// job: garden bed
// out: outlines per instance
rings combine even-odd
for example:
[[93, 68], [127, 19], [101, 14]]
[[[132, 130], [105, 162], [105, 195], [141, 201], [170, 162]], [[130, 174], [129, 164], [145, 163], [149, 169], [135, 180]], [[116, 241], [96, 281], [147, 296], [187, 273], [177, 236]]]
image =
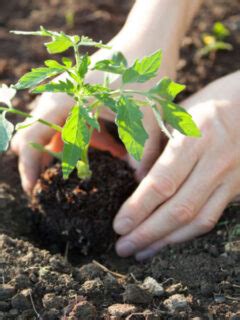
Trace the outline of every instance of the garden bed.
[[[66, 246], [42, 241], [40, 235], [33, 231], [32, 218], [33, 212], [28, 206], [26, 198], [21, 189], [17, 168], [17, 158], [9, 152], [0, 156], [0, 234], [0, 312], [0, 319], [87, 319], [126, 319], [130, 320], [151, 319], [240, 319], [240, 259], [239, 236], [234, 234], [234, 226], [240, 223], [240, 205], [236, 203], [229, 206], [217, 227], [211, 233], [188, 243], [164, 249], [155, 258], [143, 264], [138, 263], [131, 259], [120, 259], [115, 254], [113, 248], [105, 252], [85, 255]], [[42, 60], [48, 58], [39, 41], [9, 36], [8, 31], [12, 29], [35, 30], [41, 25], [51, 29], [61, 29], [69, 33], [84, 34], [106, 42], [118, 31], [124, 22], [131, 1], [121, 1], [116, 7], [116, 1], [110, 0], [79, 1], [55, 0], [38, 2], [9, 0], [2, 8], [0, 15], [0, 35], [1, 41], [0, 64], [0, 81], [4, 83], [13, 83], [27, 70], [34, 65], [38, 66]], [[239, 0], [211, 0], [202, 10], [188, 36], [184, 39], [179, 67], [178, 80], [187, 85], [185, 96], [195, 92], [211, 81], [240, 68], [240, 27]], [[235, 49], [230, 52], [218, 52], [215, 58], [199, 58], [196, 53], [201, 46], [200, 34], [211, 29], [215, 21], [221, 21], [227, 25], [232, 32], [229, 40]], [[27, 103], [34, 98], [24, 92], [16, 102], [16, 107], [25, 109]], [[73, 22], [69, 17], [75, 12]]]

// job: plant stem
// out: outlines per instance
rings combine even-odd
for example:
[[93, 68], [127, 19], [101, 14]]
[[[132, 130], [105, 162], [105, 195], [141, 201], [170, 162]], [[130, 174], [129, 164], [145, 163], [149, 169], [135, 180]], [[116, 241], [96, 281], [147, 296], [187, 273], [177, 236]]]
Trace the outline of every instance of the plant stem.
[[[14, 108], [10, 108], [0, 107], [0, 111], [7, 111], [5, 112], [10, 113], [17, 114], [25, 118], [33, 118], [33, 116], [29, 114], [22, 111], [18, 110]], [[56, 131], [61, 133], [62, 132], [62, 128], [59, 126], [55, 124], [49, 122], [43, 119], [36, 119], [36, 121], [53, 129]]]

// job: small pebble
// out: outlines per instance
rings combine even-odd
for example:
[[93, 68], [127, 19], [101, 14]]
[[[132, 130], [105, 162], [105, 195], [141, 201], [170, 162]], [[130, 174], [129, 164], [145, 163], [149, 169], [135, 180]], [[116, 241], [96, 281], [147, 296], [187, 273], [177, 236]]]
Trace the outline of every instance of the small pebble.
[[146, 277], [144, 281], [142, 287], [152, 294], [154, 296], [159, 297], [163, 295], [164, 295], [164, 290], [163, 286], [159, 283], [153, 278], [151, 277]]
[[94, 305], [87, 301], [81, 301], [74, 306], [73, 309], [69, 315], [68, 319], [71, 320], [76, 320], [74, 319], [81, 320], [96, 320], [96, 313], [97, 315], [96, 309]]
[[124, 317], [128, 315], [137, 311], [137, 310], [136, 306], [129, 304], [115, 304], [109, 307], [108, 306], [108, 311], [110, 315], [117, 317]]
[[44, 308], [49, 309], [62, 309], [66, 303], [65, 299], [63, 297], [55, 295], [54, 293], [47, 293], [49, 294], [45, 294], [42, 300], [42, 301]]
[[188, 309], [188, 302], [185, 296], [180, 294], [176, 294], [163, 301], [164, 306], [168, 309], [171, 314], [173, 314], [176, 312], [184, 311]]
[[74, 276], [76, 280], [80, 282], [84, 282], [88, 280], [93, 280], [96, 278], [101, 278], [104, 274], [104, 272], [99, 267], [92, 263], [91, 263], [84, 265], [80, 268], [75, 270]]
[[1, 285], [0, 290], [0, 301], [8, 300], [9, 299], [13, 297], [15, 293], [15, 288], [9, 285]]
[[151, 302], [153, 297], [149, 292], [138, 285], [134, 284], [127, 284], [124, 292], [123, 295], [124, 302], [134, 303], [139, 304], [147, 304]]
[[31, 304], [27, 296], [23, 290], [22, 292], [15, 295], [11, 300], [11, 304], [14, 309], [23, 310], [25, 310], [31, 308]]
[[235, 314], [231, 315], [231, 316], [229, 320], [240, 320], [240, 313]]

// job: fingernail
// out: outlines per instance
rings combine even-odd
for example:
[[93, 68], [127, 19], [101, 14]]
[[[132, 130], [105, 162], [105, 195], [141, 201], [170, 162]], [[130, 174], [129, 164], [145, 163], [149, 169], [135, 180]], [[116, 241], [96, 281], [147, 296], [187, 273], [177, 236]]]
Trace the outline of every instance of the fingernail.
[[152, 258], [155, 254], [156, 253], [155, 250], [151, 249], [147, 249], [139, 252], [135, 255], [135, 259], [138, 261], [142, 261]]
[[133, 223], [132, 219], [128, 218], [119, 218], [121, 219], [117, 219], [114, 223], [114, 229], [117, 234], [124, 235], [131, 231], [133, 227]]
[[136, 251], [136, 247], [132, 242], [128, 241], [121, 241], [117, 243], [116, 248], [117, 254], [122, 257], [127, 257], [131, 255]]

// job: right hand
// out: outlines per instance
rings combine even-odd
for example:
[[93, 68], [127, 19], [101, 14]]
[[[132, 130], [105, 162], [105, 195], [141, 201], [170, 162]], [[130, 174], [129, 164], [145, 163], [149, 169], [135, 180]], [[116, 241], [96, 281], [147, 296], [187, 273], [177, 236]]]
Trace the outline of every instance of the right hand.
[[[61, 152], [63, 147], [63, 143], [61, 139], [61, 134], [56, 132], [49, 127], [39, 123], [36, 123], [29, 127], [21, 130], [16, 133], [12, 141], [11, 146], [12, 150], [19, 156], [19, 171], [23, 188], [26, 193], [30, 194], [38, 178], [41, 171], [49, 164], [52, 159], [50, 155], [39, 151], [30, 146], [31, 142], [39, 143], [52, 152]], [[31, 113], [45, 120], [52, 122], [61, 126], [65, 121], [68, 114], [73, 103], [69, 97], [64, 94], [44, 94], [32, 102], [33, 112]], [[123, 146], [115, 142], [114, 138], [109, 134], [105, 127], [103, 119], [99, 119], [101, 128], [101, 132], [94, 130], [91, 141], [91, 146], [103, 150], [108, 150], [115, 156], [124, 157], [126, 152]], [[109, 118], [109, 114], [103, 113], [102, 118]]]

